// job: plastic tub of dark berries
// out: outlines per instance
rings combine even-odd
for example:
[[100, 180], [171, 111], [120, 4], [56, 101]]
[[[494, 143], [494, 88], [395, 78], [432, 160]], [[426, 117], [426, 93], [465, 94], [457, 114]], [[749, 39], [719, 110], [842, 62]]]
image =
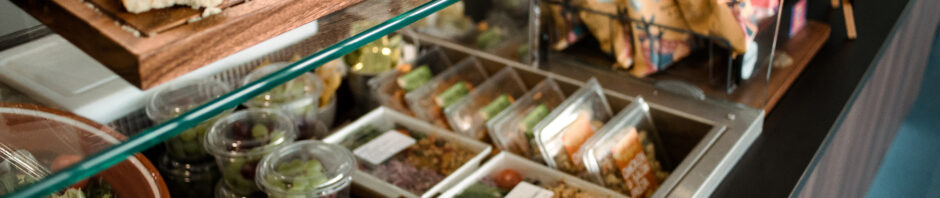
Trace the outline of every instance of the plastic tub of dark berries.
[[290, 144], [297, 138], [296, 128], [290, 119], [279, 110], [267, 109], [249, 109], [239, 111], [221, 118], [210, 128], [204, 144], [208, 152], [214, 156], [223, 177], [216, 190], [217, 197], [249, 196], [262, 194], [255, 184], [256, 167], [264, 156], [280, 147]]
[[[664, 151], [662, 142], [649, 113], [649, 107], [643, 98], [639, 97], [613, 118], [590, 139], [585, 144], [585, 152], [582, 159], [590, 175], [590, 179], [609, 188], [634, 197], [651, 197], [661, 183], [669, 176], [663, 169], [659, 159], [667, 158], [667, 155], [660, 155], [656, 153]], [[669, 158], [664, 160], [669, 163]]]
[[475, 139], [487, 141], [486, 137], [487, 133], [485, 122], [500, 113], [512, 104], [528, 90], [519, 76], [511, 67], [506, 67], [496, 73], [476, 89], [467, 95], [465, 99], [459, 101], [451, 105], [444, 110], [447, 119], [453, 131]]
[[586, 84], [570, 96], [535, 126], [534, 138], [543, 158], [548, 166], [579, 177], [587, 178], [587, 171], [582, 162], [581, 154], [586, 150], [583, 146], [612, 116], [610, 107], [597, 80], [592, 77]]
[[434, 75], [443, 72], [451, 66], [450, 60], [446, 56], [437, 46], [427, 51], [410, 64], [404, 64], [400, 65], [394, 70], [385, 72], [369, 80], [368, 84], [373, 94], [372, 97], [381, 105], [409, 115], [414, 115], [405, 101], [405, 94], [420, 88], [432, 79]]
[[385, 107], [379, 107], [324, 140], [326, 142], [341, 145], [353, 151], [359, 161], [359, 169], [353, 176], [354, 185], [385, 197], [434, 197], [473, 172], [491, 151], [491, 146], [434, 126]]
[[[307, 72], [296, 78], [269, 90], [269, 91], [259, 95], [244, 103], [244, 105], [250, 108], [265, 108], [278, 109], [282, 111], [291, 118], [293, 123], [297, 125], [300, 139], [320, 139], [329, 135], [329, 130], [327, 124], [331, 123], [335, 113], [335, 107], [329, 107], [321, 108], [321, 101], [320, 97], [324, 90], [324, 83], [317, 75]], [[243, 80], [243, 85], [250, 83], [287, 66], [289, 62], [280, 62], [267, 65], [257, 69], [248, 74]], [[335, 103], [327, 103], [327, 105], [335, 105]]]
[[486, 122], [486, 126], [493, 143], [498, 149], [531, 159], [540, 162], [544, 162], [537, 146], [534, 141], [534, 127], [550, 113], [554, 109], [564, 101], [565, 97], [558, 85], [552, 78], [547, 78], [540, 82], [505, 110]]
[[411, 110], [417, 118], [430, 122], [435, 125], [442, 128], [450, 128], [443, 112], [445, 108], [461, 100], [472, 91], [477, 86], [483, 83], [489, 77], [479, 61], [473, 57], [469, 57], [464, 59], [445, 71], [437, 75], [432, 79], [421, 87], [406, 94], [405, 98]]
[[507, 152], [502, 152], [490, 160], [469, 176], [440, 196], [444, 198], [456, 197], [461, 198], [490, 198], [513, 197], [557, 197], [561, 198], [590, 197], [628, 197], [590, 182], [581, 179]]
[[270, 197], [310, 197], [333, 198], [344, 198], [349, 197], [353, 171], [357, 168], [357, 161], [351, 152], [345, 148], [338, 145], [329, 144], [315, 140], [305, 140], [281, 147], [266, 156], [259, 165], [255, 180], [259, 188]]

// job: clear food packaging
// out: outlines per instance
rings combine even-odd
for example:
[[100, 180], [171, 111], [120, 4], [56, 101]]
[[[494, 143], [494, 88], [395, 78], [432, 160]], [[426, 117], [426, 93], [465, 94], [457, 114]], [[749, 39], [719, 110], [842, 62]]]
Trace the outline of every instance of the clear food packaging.
[[649, 114], [649, 106], [642, 98], [638, 98], [625, 108], [613, 118], [593, 137], [585, 144], [587, 148], [582, 158], [590, 174], [590, 178], [596, 183], [604, 185], [609, 188], [634, 197], [651, 197], [659, 185], [668, 175], [663, 169], [658, 159], [667, 155], [656, 155], [656, 151], [663, 151], [661, 140]]
[[[400, 69], [389, 71], [369, 80], [369, 85], [372, 90], [374, 99], [381, 105], [406, 114], [412, 114], [405, 101], [405, 94], [406, 94], [424, 85], [434, 77], [432, 75], [442, 73], [452, 65], [444, 53], [437, 46], [419, 57], [411, 64], [407, 67], [407, 71]], [[401, 87], [404, 84], [408, 86], [405, 88]], [[407, 81], [419, 81], [417, 82], [405, 82]]]
[[486, 126], [492, 139], [494, 145], [501, 150], [509, 152], [540, 162], [544, 161], [534, 140], [534, 127], [550, 113], [554, 109], [564, 101], [565, 97], [557, 84], [552, 78], [548, 78], [539, 83], [505, 110], [492, 119], [486, 122]]
[[[550, 168], [510, 153], [502, 152], [491, 159], [472, 174], [441, 195], [442, 198], [463, 197], [485, 198], [490, 197], [508, 197], [504, 196], [515, 188], [519, 185], [511, 183], [524, 181], [539, 187], [543, 190], [551, 191], [553, 196], [547, 196], [564, 198], [573, 197], [598, 197], [621, 198], [625, 196], [605, 188], [581, 179]], [[517, 174], [505, 174], [508, 170]], [[486, 189], [495, 189], [498, 193]], [[501, 190], [501, 186], [508, 188]], [[558, 193], [562, 191], [566, 193]]]
[[318, 197], [341, 198], [349, 197], [352, 175], [357, 166], [356, 159], [350, 151], [340, 146], [326, 143], [315, 140], [305, 140], [281, 147], [264, 157], [258, 167], [258, 173], [255, 180], [260, 189], [272, 197]]
[[[329, 131], [325, 123], [320, 117], [320, 109], [327, 109], [336, 107], [320, 108], [320, 96], [325, 88], [323, 82], [317, 75], [308, 72], [302, 75], [251, 99], [243, 104], [250, 108], [265, 108], [278, 109], [291, 118], [293, 123], [297, 125], [300, 139], [320, 139], [329, 135]], [[290, 64], [286, 62], [278, 62], [257, 69], [246, 76], [243, 81], [243, 85], [250, 83], [276, 71]], [[329, 119], [332, 120], [332, 115], [328, 115]]]
[[483, 141], [487, 134], [485, 124], [486, 121], [493, 118], [508, 107], [526, 92], [526, 87], [517, 73], [511, 67], [506, 67], [495, 74], [471, 92], [463, 99], [451, 105], [444, 110], [445, 115], [453, 131]]
[[356, 185], [378, 193], [385, 197], [433, 197], [447, 189], [477, 168], [491, 150], [490, 146], [481, 142], [455, 134], [385, 107], [379, 107], [324, 140], [329, 143], [341, 145], [353, 151], [359, 161], [359, 170], [354, 173], [353, 180]]
[[323, 90], [320, 95], [320, 107], [318, 110], [318, 119], [329, 128], [333, 124], [337, 108], [336, 93], [341, 85], [348, 69], [342, 64], [341, 60], [337, 59], [329, 62], [316, 69], [314, 73], [323, 81]]
[[612, 115], [610, 107], [597, 80], [592, 77], [586, 84], [570, 96], [535, 127], [535, 134], [536, 144], [547, 164], [551, 167], [581, 177], [586, 177], [587, 172], [578, 154], [584, 144]]
[[445, 128], [449, 128], [443, 111], [448, 105], [458, 101], [471, 92], [473, 88], [482, 83], [486, 80], [488, 76], [479, 61], [473, 57], [469, 57], [464, 59], [451, 68], [437, 75], [423, 86], [406, 94], [405, 98], [410, 108], [417, 118], [428, 121], [439, 127]]
[[258, 164], [264, 156], [280, 147], [289, 144], [295, 140], [297, 136], [296, 127], [288, 117], [278, 110], [268, 109], [245, 109], [221, 118], [210, 128], [204, 143], [207, 151], [215, 157], [223, 178], [216, 196], [223, 195], [229, 192], [234, 195], [247, 196], [261, 193], [258, 189], [254, 181]]
[[[156, 123], [161, 123], [178, 116], [231, 91], [228, 85], [220, 81], [212, 79], [202, 79], [181, 82], [169, 85], [153, 94], [146, 106], [145, 110], [148, 117]], [[206, 131], [218, 118], [227, 114], [227, 112], [219, 115], [212, 119], [203, 122], [165, 141], [165, 145], [167, 149], [167, 155], [173, 160], [185, 163], [193, 163], [207, 160], [211, 161], [211, 156], [205, 150], [203, 146], [203, 141], [206, 136]]]

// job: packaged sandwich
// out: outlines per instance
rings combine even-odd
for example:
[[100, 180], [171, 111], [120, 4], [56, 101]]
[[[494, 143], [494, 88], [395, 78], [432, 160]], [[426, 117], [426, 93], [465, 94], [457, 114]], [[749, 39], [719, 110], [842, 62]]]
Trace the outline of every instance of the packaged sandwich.
[[612, 115], [609, 105], [597, 80], [592, 77], [586, 85], [569, 97], [535, 127], [535, 139], [543, 157], [549, 166], [580, 177], [586, 177], [587, 172], [578, 154], [588, 139], [593, 136]]
[[662, 146], [658, 133], [649, 114], [649, 107], [642, 98], [638, 98], [632, 104], [625, 108], [613, 118], [593, 137], [585, 145], [586, 149], [582, 159], [590, 174], [590, 179], [611, 189], [637, 198], [648, 197], [652, 196], [660, 184], [668, 175], [663, 169], [659, 159], [667, 156], [663, 155], [656, 155], [657, 151], [663, 151], [656, 146]]

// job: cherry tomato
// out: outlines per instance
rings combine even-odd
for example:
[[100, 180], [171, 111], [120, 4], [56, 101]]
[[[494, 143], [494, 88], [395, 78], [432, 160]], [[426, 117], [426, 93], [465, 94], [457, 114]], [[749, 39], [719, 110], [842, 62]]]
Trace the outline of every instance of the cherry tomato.
[[494, 181], [499, 188], [507, 190], [511, 189], [521, 182], [523, 178], [522, 178], [521, 174], [516, 171], [509, 169], [505, 169], [496, 174]]

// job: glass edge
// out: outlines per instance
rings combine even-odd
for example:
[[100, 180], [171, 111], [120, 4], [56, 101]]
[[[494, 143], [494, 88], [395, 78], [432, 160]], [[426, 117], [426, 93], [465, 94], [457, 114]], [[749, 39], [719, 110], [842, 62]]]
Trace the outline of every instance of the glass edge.
[[235, 107], [247, 100], [317, 67], [348, 53], [370, 42], [404, 27], [448, 6], [460, 0], [429, 0], [428, 2], [387, 20], [364, 31], [336, 43], [256, 81], [239, 88], [177, 117], [146, 130], [139, 134], [129, 138], [125, 141], [97, 153], [69, 167], [29, 185], [3, 196], [13, 198], [41, 197], [49, 195], [74, 183], [98, 173], [115, 165], [134, 155], [158, 144], [218, 114]]

